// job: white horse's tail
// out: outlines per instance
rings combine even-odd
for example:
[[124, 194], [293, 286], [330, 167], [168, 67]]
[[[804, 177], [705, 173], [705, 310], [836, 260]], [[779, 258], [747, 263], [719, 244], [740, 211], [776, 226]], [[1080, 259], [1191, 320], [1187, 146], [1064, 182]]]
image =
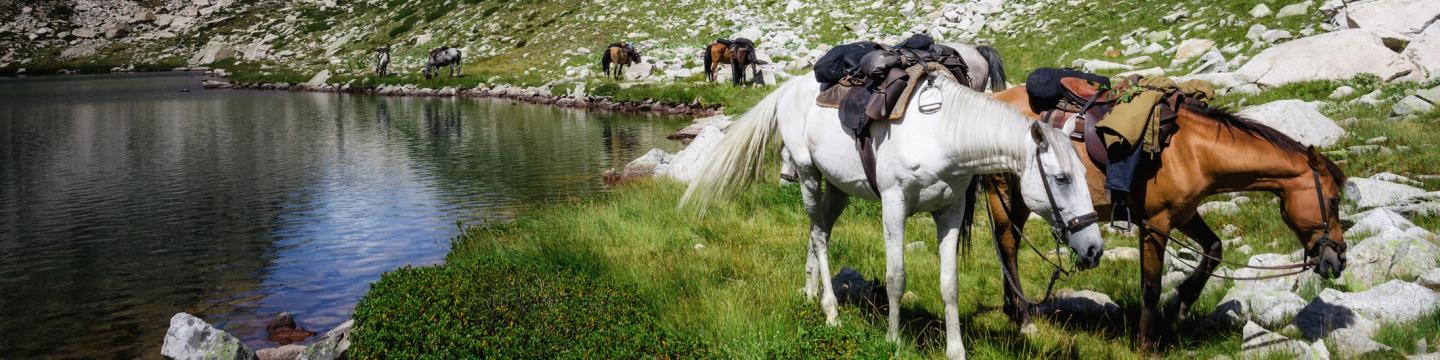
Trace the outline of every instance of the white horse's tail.
[[713, 200], [729, 195], [745, 188], [761, 178], [761, 173], [769, 144], [775, 137], [775, 132], [778, 126], [778, 113], [781, 101], [800, 82], [792, 80], [782, 85], [737, 119], [710, 158], [705, 160], [692, 180], [680, 202], [680, 208], [695, 204], [699, 213], [703, 214]]

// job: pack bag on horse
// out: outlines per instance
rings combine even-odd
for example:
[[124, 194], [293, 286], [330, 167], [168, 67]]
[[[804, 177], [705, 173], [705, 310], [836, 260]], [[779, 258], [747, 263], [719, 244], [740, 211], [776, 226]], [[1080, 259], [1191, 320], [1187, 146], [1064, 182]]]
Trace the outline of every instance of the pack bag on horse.
[[861, 152], [856, 149], [855, 131], [837, 120], [839, 111], [816, 104], [821, 85], [815, 77], [801, 76], [790, 79], [737, 119], [709, 159], [704, 163], [682, 199], [682, 204], [696, 202], [701, 210], [712, 199], [736, 192], [764, 175], [765, 156], [776, 153], [769, 148], [776, 129], [783, 144], [780, 154], [785, 167], [795, 170], [811, 225], [806, 255], [804, 294], [819, 300], [828, 324], [838, 325], [838, 309], [828, 259], [831, 230], [851, 197], [881, 201], [884, 230], [888, 323], [887, 340], [900, 341], [900, 298], [905, 292], [905, 219], [917, 213], [929, 213], [936, 222], [939, 247], [939, 281], [948, 358], [963, 358], [966, 352], [961, 338], [956, 254], [961, 244], [968, 244], [978, 174], [1018, 173], [1027, 206], [1045, 210], [1040, 217], [1062, 231], [1066, 244], [1074, 250], [1076, 267], [1096, 267], [1104, 249], [1098, 226], [1087, 220], [1095, 218], [1088, 194], [1082, 183], [1058, 181], [1083, 176], [1083, 164], [1063, 131], [1036, 124], [1011, 108], [969, 88], [948, 71], [936, 69], [928, 84], [942, 106], [923, 112], [921, 102], [910, 102], [904, 122], [873, 121], [863, 131], [873, 135], [869, 150], [877, 167], [862, 170]]
[[[636, 64], [642, 61], [641, 55], [631, 43], [616, 42], [611, 44], [607, 47], [606, 51], [602, 52], [602, 70], [604, 74], [618, 80], [624, 76], [624, 69], [632, 64]], [[611, 64], [616, 64], [613, 74], [611, 71]]]
[[[1071, 136], [1074, 149], [1088, 157], [1086, 182], [1102, 221], [1126, 221], [1135, 225], [1140, 238], [1142, 299], [1137, 343], [1147, 351], [1156, 349], [1171, 331], [1171, 323], [1185, 316], [1212, 276], [1239, 281], [1292, 275], [1311, 270], [1326, 278], [1337, 278], [1345, 267], [1345, 245], [1338, 207], [1346, 175], [1334, 163], [1317, 151], [1274, 129], [1204, 103], [1211, 96], [1206, 83], [1178, 83], [1161, 78], [1127, 79], [1111, 88], [1106, 77], [1047, 68], [1032, 75], [1026, 85], [993, 95], [1041, 123], [1075, 126]], [[1270, 192], [1278, 196], [1284, 219], [1307, 254], [1304, 263], [1264, 267], [1224, 262], [1222, 241], [1197, 212], [1198, 206], [1212, 194], [1248, 191]], [[1021, 242], [1026, 242], [1021, 231], [1030, 211], [1013, 187], [1014, 177], [987, 178], [988, 202], [1004, 276], [1006, 313], [1021, 326], [1030, 323], [1031, 305], [1018, 281], [1017, 258]], [[1168, 304], [1159, 304], [1167, 245], [1172, 241], [1201, 255], [1192, 272], [1177, 288], [1177, 294]], [[1221, 263], [1258, 276], [1234, 277], [1213, 274]], [[1176, 228], [1193, 240], [1193, 244], [1170, 237], [1170, 231]], [[1128, 184], [1110, 179], [1127, 175]], [[1117, 202], [1110, 194], [1123, 193]]]
[[390, 63], [390, 46], [382, 46], [374, 49], [375, 55], [375, 73], [382, 78], [388, 75], [388, 67]]
[[462, 54], [460, 50], [456, 48], [446, 46], [431, 49], [428, 53], [427, 62], [423, 70], [424, 77], [427, 79], [431, 78], [439, 69], [448, 66], [450, 69], [450, 77], [462, 76], [460, 68], [462, 60]]

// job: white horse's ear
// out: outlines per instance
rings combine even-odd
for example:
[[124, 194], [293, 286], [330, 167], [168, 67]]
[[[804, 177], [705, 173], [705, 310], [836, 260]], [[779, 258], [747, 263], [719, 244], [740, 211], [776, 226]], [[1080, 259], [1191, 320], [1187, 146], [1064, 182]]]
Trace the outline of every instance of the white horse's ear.
[[1063, 134], [1072, 134], [1076, 128], [1078, 120], [1078, 116], [1072, 116], [1063, 125], [1061, 130]]
[[1030, 128], [1032, 137], [1041, 151], [1045, 151], [1047, 149], [1048, 145], [1044, 131], [1045, 131], [1044, 126], [1039, 122], [1032, 122], [1032, 126]]

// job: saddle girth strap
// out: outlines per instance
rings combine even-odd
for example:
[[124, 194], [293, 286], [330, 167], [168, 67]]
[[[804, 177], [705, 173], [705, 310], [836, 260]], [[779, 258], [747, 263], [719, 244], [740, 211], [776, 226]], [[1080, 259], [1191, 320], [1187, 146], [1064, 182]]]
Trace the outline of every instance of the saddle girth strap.
[[856, 133], [856, 142], [863, 169], [866, 177], [867, 183], [878, 198], [880, 196], [876, 173], [876, 163], [873, 140], [869, 133], [869, 127], [865, 126]]

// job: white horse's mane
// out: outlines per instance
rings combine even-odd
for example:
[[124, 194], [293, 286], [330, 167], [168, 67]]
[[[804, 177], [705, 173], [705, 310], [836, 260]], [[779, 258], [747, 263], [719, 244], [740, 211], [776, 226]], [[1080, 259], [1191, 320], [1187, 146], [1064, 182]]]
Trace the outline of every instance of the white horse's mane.
[[[961, 158], [981, 158], [976, 164], [983, 173], [1017, 172], [1023, 169], [1034, 156], [1026, 150], [1033, 148], [1016, 144], [1031, 144], [1030, 131], [1016, 131], [1016, 127], [1027, 127], [1035, 123], [1009, 105], [961, 84], [948, 74], [943, 74], [935, 78], [935, 85], [941, 89], [943, 103], [938, 115], [942, 119], [941, 134], [948, 140], [962, 143], [961, 148], [978, 152], [971, 154], [959, 154]], [[1047, 125], [1042, 125], [1044, 137], [1051, 148], [1061, 151], [1057, 156], [1063, 169], [1071, 169], [1073, 165], [1065, 149], [1069, 149], [1068, 137], [1060, 131]]]

